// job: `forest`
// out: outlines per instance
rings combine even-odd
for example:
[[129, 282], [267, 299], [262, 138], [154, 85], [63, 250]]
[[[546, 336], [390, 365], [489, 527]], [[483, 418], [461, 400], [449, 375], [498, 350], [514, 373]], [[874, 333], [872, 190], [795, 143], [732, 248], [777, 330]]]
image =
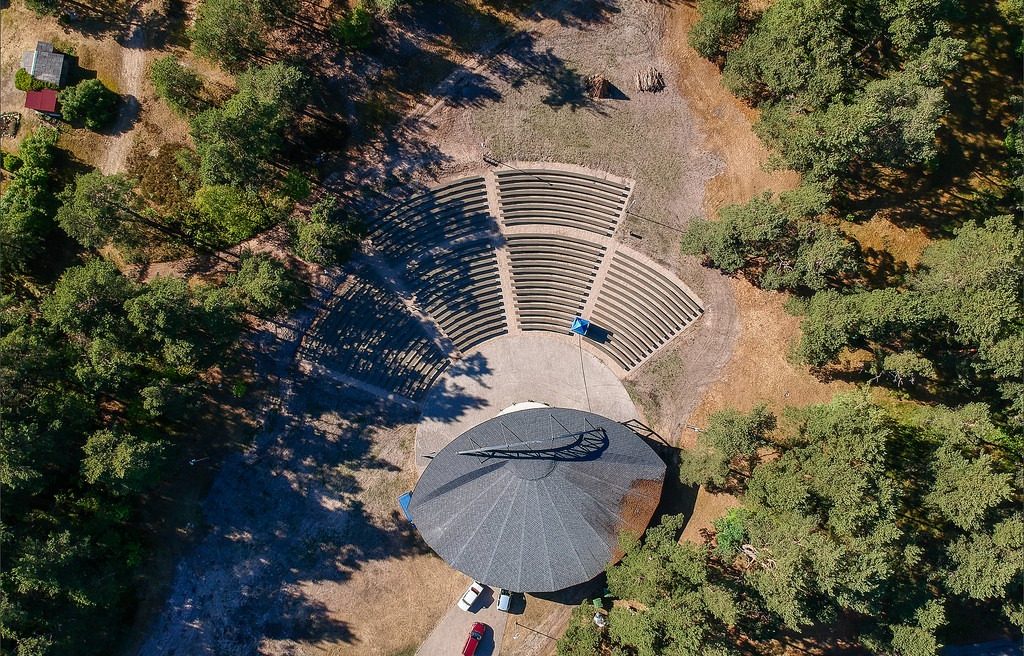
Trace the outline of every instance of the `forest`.
[[[1024, 414], [1024, 248], [1020, 95], [1002, 98], [1010, 118], [1005, 125], [986, 126], [970, 111], [976, 68], [994, 66], [986, 56], [1007, 45], [1018, 70], [1024, 9], [1020, 2], [964, 3], [929, 0], [846, 3], [779, 0], [758, 14], [736, 0], [698, 0], [700, 19], [689, 33], [691, 47], [720, 66], [727, 89], [760, 112], [754, 130], [773, 151], [776, 165], [802, 173], [799, 188], [722, 208], [714, 220], [696, 219], [682, 237], [682, 249], [721, 271], [789, 295], [788, 309], [802, 320], [790, 357], [824, 376], [846, 375], [861, 388], [822, 405], [789, 408], [779, 417], [762, 405], [748, 412], [720, 410], [680, 459], [681, 482], [736, 495], [741, 504], [716, 521], [702, 546], [676, 540], [686, 518], [669, 515], [643, 536], [623, 536], [624, 559], [607, 571], [611, 607], [605, 634], [592, 624], [593, 606], [581, 606], [558, 646], [558, 654], [725, 654], [759, 652], [772, 640], [803, 641], [880, 654], [933, 655], [943, 644], [975, 642], [1024, 628], [1022, 473]], [[847, 229], [881, 208], [896, 208], [905, 222], [922, 226], [933, 238], [915, 268], [895, 268], [860, 248]], [[966, 143], [984, 130], [995, 130], [996, 160], [965, 160]], [[853, 351], [865, 354], [853, 368], [844, 365]], [[1003, 91], [1020, 93], [1019, 80]]]
[[[201, 78], [170, 54], [156, 61], [147, 72], [158, 95], [189, 122], [193, 146], [176, 150], [141, 176], [91, 170], [58, 146], [59, 128], [40, 126], [2, 159], [6, 180], [0, 200], [0, 482], [3, 492], [0, 652], [28, 656], [40, 654], [109, 654], [120, 647], [147, 579], [154, 545], [173, 515], [171, 494], [190, 477], [189, 456], [207, 447], [200, 427], [246, 394], [246, 382], [233, 378], [243, 355], [241, 341], [254, 322], [270, 320], [303, 302], [306, 286], [275, 256], [234, 247], [272, 225], [287, 225], [295, 254], [307, 261], [330, 265], [345, 257], [358, 235], [358, 224], [340, 214], [332, 198], [292, 217], [297, 202], [310, 196], [310, 179], [281, 155], [287, 134], [293, 130], [307, 80], [299, 68], [282, 63], [255, 63], [258, 40], [268, 24], [293, 17], [299, 3], [251, 3], [245, 0], [204, 1], [190, 35], [194, 51], [238, 72], [236, 91], [224, 99], [211, 95]], [[223, 261], [226, 272], [199, 282], [159, 275], [143, 282], [124, 274], [113, 261], [139, 266], [169, 256], [209, 257]], [[115, 107], [88, 94], [112, 94], [95, 79], [60, 91], [66, 121], [93, 131], [107, 126]], [[30, 0], [27, 6], [42, 14], [81, 11], [98, 21], [118, 21], [122, 8], [113, 3], [86, 4]], [[372, 16], [366, 7], [341, 19], [368, 26]]]

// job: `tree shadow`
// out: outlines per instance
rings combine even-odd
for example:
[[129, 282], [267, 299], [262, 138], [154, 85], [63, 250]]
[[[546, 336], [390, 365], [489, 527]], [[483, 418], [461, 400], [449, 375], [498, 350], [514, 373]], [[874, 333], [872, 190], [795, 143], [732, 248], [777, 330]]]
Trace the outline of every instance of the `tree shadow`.
[[327, 370], [389, 392], [417, 401], [425, 395], [433, 382], [448, 366], [447, 354], [432, 340], [419, 319], [410, 313], [400, 298], [379, 274], [364, 267], [349, 272], [335, 296], [326, 304], [321, 314], [306, 333], [300, 351], [301, 358]]
[[486, 404], [486, 399], [468, 394], [462, 386], [447, 379], [443, 379], [433, 390], [423, 406], [422, 419], [438, 421], [446, 423], [453, 423], [463, 416], [470, 410], [483, 408]]
[[187, 5], [182, 0], [163, 0], [164, 11], [151, 12], [144, 17], [141, 27], [146, 35], [146, 48], [161, 50], [171, 45], [185, 47], [190, 46], [186, 31], [189, 20]]
[[863, 260], [862, 273], [872, 288], [880, 288], [902, 284], [911, 271], [907, 262], [895, 258], [890, 252], [869, 247], [864, 249], [862, 246], [861, 252]]
[[[549, 19], [557, 21], [560, 25], [580, 28], [592, 25], [607, 23], [621, 11], [618, 0], [566, 0], [562, 2], [535, 2], [524, 0], [484, 0], [487, 5], [536, 21]], [[672, 0], [660, 0], [663, 2]]]
[[133, 94], [121, 95], [119, 104], [117, 116], [113, 123], [108, 127], [98, 130], [99, 133], [110, 136], [116, 136], [125, 134], [131, 131], [139, 119], [141, 111], [141, 106], [139, 101]]
[[59, 0], [55, 3], [58, 11], [58, 21], [64, 29], [96, 38], [102, 38], [123, 36], [131, 33], [138, 18], [137, 6], [130, 0], [99, 0], [88, 3], [63, 1]]
[[206, 536], [178, 566], [173, 592], [159, 621], [140, 653], [257, 653], [267, 639], [309, 644], [325, 641], [352, 644], [360, 639], [353, 633], [346, 608], [333, 608], [309, 594], [308, 585], [345, 582], [369, 563], [430, 553], [428, 548], [396, 509], [369, 493], [365, 482], [385, 480], [402, 475], [398, 464], [377, 455], [379, 442], [391, 432], [415, 419], [415, 414], [329, 380], [310, 378], [299, 381], [294, 390], [296, 415], [271, 421], [253, 449], [226, 459], [205, 503]]

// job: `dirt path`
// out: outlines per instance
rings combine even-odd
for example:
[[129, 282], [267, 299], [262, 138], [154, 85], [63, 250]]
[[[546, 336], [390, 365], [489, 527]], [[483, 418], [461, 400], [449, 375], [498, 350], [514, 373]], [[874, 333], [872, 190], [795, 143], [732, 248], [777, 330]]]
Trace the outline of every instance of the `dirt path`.
[[699, 16], [694, 7], [681, 4], [673, 8], [668, 20], [664, 43], [666, 54], [677, 66], [676, 80], [681, 92], [701, 119], [706, 147], [722, 160], [723, 167], [707, 186], [705, 198], [705, 212], [710, 214], [727, 203], [741, 203], [766, 190], [779, 191], [793, 188], [799, 184], [799, 174], [789, 170], [765, 170], [771, 153], [751, 129], [758, 116], [756, 110], [750, 108], [730, 93], [722, 84], [722, 78], [716, 65], [702, 57], [688, 45], [688, 32]]
[[143, 2], [138, 2], [132, 8], [129, 14], [129, 21], [134, 24], [131, 34], [120, 50], [122, 55], [118, 76], [118, 91], [124, 99], [117, 120], [104, 137], [103, 141], [99, 146], [103, 155], [97, 166], [104, 174], [112, 174], [124, 171], [133, 140], [132, 126], [138, 121], [140, 111], [146, 67], [146, 51], [144, 50], [146, 35], [140, 11]]

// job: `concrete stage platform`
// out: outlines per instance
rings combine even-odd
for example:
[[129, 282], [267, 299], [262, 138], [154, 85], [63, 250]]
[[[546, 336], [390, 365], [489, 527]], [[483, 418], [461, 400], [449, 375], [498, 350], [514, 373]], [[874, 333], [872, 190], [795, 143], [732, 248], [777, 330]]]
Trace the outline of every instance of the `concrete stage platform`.
[[545, 403], [551, 406], [585, 410], [622, 422], [639, 419], [639, 415], [623, 384], [610, 369], [588, 352], [581, 353], [576, 337], [526, 333], [485, 342], [479, 349], [468, 354], [437, 381], [422, 402], [423, 415], [416, 434], [416, 468], [421, 473], [429, 461], [426, 456], [436, 453], [456, 437], [474, 426], [495, 416], [507, 406], [526, 401]]

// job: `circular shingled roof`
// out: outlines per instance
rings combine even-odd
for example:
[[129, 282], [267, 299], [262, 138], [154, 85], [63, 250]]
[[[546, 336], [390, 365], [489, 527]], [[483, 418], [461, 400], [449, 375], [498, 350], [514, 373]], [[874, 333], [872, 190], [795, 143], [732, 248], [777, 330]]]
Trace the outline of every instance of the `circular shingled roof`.
[[489, 419], [455, 438], [430, 461], [416, 485], [410, 505], [410, 514], [427, 544], [453, 566], [481, 583], [522, 592], [552, 592], [591, 580], [621, 556], [617, 538], [622, 531], [643, 532], [659, 502], [666, 466], [654, 451], [625, 425], [589, 412], [559, 408], [540, 408], [519, 411]]

